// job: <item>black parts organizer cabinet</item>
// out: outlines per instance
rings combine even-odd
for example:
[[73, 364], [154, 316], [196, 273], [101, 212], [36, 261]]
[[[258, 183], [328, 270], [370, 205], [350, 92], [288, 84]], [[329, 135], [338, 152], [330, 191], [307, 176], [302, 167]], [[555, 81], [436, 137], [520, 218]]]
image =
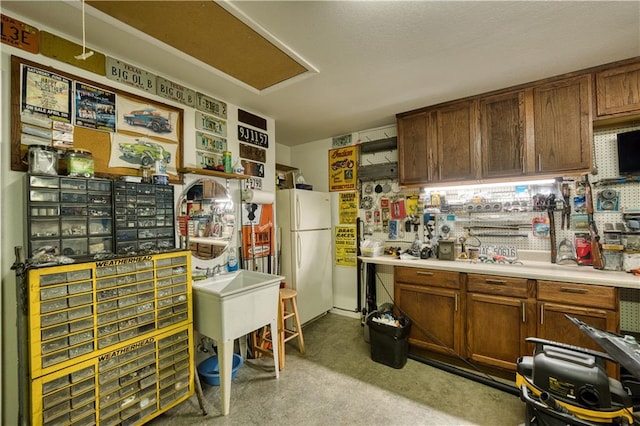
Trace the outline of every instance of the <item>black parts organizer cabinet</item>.
[[28, 270], [28, 316], [29, 370], [31, 397], [31, 425], [91, 425], [142, 424], [190, 397], [194, 391], [193, 325], [190, 251], [176, 251], [169, 253], [121, 258]]
[[27, 229], [28, 257], [33, 257], [38, 250], [48, 250], [73, 258], [79, 258], [101, 254], [133, 255], [156, 250], [163, 251], [175, 249], [174, 186], [136, 183], [105, 179], [32, 175], [27, 174]]

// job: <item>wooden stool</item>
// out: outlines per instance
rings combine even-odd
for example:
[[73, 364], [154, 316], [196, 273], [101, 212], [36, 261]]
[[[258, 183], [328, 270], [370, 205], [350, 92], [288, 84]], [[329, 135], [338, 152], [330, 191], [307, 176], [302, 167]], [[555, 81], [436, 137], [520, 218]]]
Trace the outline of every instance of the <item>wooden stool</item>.
[[[282, 288], [279, 292], [279, 296], [278, 323], [279, 327], [277, 344], [279, 345], [279, 369], [283, 371], [285, 363], [285, 343], [293, 338], [298, 337], [298, 346], [300, 353], [305, 354], [304, 340], [298, 314], [296, 301], [297, 291], [289, 288]], [[258, 357], [262, 354], [266, 354], [273, 355], [272, 348], [273, 343], [272, 334], [269, 326], [265, 326], [259, 331], [253, 332], [251, 336], [254, 355]], [[292, 323], [292, 328], [286, 328], [286, 320], [291, 318]], [[287, 311], [287, 301], [289, 301], [291, 311]]]

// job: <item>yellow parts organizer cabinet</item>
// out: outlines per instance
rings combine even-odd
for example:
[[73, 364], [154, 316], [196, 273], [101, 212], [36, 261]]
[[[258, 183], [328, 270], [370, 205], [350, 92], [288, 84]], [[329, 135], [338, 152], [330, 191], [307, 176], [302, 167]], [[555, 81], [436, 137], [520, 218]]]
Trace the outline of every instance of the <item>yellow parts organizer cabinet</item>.
[[44, 425], [93, 424], [103, 425], [143, 423], [190, 397], [194, 391], [193, 325], [190, 252], [181, 251], [154, 255], [128, 257], [76, 264], [33, 269], [28, 272], [29, 292], [28, 334], [30, 355], [31, 403], [31, 423]]

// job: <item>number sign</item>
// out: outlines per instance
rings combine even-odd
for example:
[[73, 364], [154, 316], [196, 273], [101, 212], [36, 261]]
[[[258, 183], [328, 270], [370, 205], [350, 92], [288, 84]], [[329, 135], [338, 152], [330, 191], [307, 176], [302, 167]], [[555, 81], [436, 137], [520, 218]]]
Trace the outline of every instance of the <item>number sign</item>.
[[239, 125], [238, 126], [238, 139], [243, 142], [245, 142], [265, 148], [268, 148], [268, 134], [261, 132]]
[[39, 33], [38, 29], [34, 27], [12, 18], [5, 15], [1, 15], [1, 31], [2, 43], [7, 44], [34, 54], [38, 53], [39, 49], [38, 40], [39, 42]]

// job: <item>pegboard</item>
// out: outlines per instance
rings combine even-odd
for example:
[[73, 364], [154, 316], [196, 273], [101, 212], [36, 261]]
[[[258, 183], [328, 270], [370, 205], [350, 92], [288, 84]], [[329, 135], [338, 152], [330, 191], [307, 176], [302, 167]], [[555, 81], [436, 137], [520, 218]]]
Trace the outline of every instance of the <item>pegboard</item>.
[[638, 333], [640, 333], [640, 291], [634, 289], [620, 288], [620, 308], [621, 314], [620, 327], [622, 331], [628, 331]]

